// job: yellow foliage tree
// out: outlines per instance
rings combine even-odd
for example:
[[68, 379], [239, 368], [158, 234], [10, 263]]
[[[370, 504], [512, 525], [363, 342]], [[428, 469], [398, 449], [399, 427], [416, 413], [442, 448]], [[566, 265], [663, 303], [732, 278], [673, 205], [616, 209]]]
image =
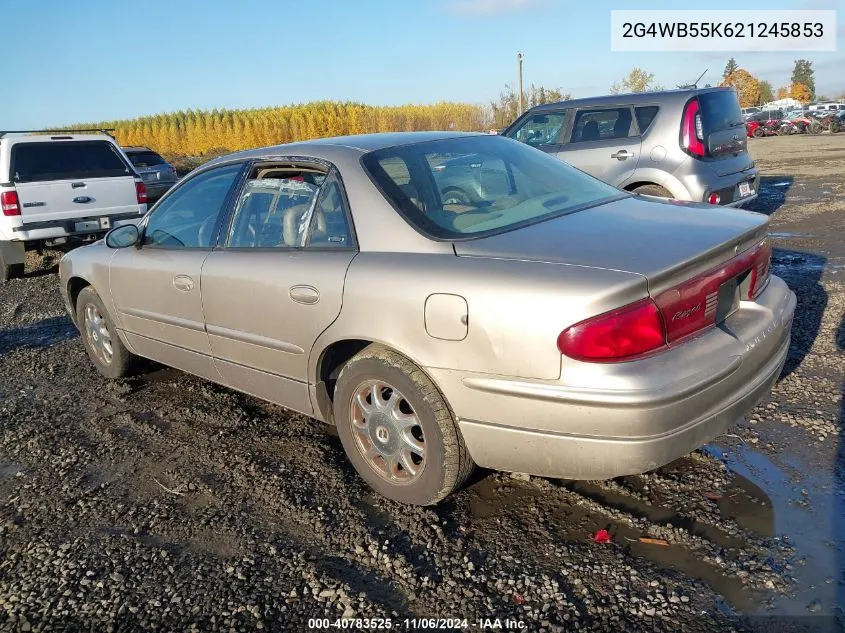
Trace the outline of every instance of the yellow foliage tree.
[[780, 100], [781, 99], [787, 98], [789, 96], [789, 92], [786, 87], [781, 87], [777, 89], [776, 94], [776, 99]]
[[809, 103], [812, 99], [812, 94], [808, 86], [801, 83], [795, 83], [791, 85], [790, 97], [804, 104]]
[[202, 156], [272, 144], [278, 144], [311, 138], [382, 131], [453, 130], [478, 131], [486, 129], [485, 108], [479, 105], [450, 102], [423, 105], [371, 106], [358, 103], [322, 101], [304, 104], [245, 110], [184, 111], [132, 119], [70, 126], [80, 128], [114, 128], [116, 137], [121, 145], [146, 145], [170, 157]]
[[744, 69], [738, 68], [729, 74], [723, 81], [722, 86], [733, 86], [737, 91], [740, 105], [742, 108], [760, 105], [761, 89], [760, 81]]

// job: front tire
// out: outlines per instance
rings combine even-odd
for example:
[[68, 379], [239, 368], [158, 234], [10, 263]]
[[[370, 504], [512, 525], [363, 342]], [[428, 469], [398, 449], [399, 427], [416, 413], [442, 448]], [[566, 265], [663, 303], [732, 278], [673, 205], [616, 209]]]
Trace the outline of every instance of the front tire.
[[443, 397], [425, 373], [404, 356], [378, 345], [370, 345], [351, 359], [342, 370], [338, 378], [334, 398], [334, 415], [340, 439], [348, 458], [359, 475], [378, 493], [397, 502], [423, 506], [436, 504], [461, 486], [471, 473], [474, 467], [458, 427]]
[[79, 294], [76, 307], [77, 323], [82, 336], [85, 347], [90, 359], [100, 373], [107, 378], [114, 379], [125, 377], [131, 373], [135, 357], [122, 343], [100, 297], [93, 288], [89, 286], [83, 289]]

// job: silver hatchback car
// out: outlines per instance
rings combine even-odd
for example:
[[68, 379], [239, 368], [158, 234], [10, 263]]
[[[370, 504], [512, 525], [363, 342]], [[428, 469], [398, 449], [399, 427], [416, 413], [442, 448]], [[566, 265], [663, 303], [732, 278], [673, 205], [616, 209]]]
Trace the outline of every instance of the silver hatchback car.
[[[222, 157], [193, 171], [151, 209], [141, 223], [112, 229], [103, 241], [68, 253], [59, 265], [60, 291], [96, 368], [111, 379], [128, 375], [136, 356], [146, 357], [336, 425], [345, 451], [361, 477], [387, 498], [415, 504], [434, 504], [461, 484], [475, 465], [544, 476], [592, 479], [644, 472], [682, 456], [722, 432], [753, 407], [778, 377], [789, 347], [795, 296], [781, 279], [771, 275], [766, 215], [638, 196], [618, 190], [524, 144], [500, 136], [446, 133], [400, 133], [336, 138], [251, 150]], [[458, 201], [453, 191], [460, 185], [483, 196]]]
[[745, 205], [757, 197], [759, 188], [758, 170], [747, 150], [746, 128], [735, 90], [731, 88], [704, 88], [605, 96], [536, 106], [510, 125], [502, 134], [534, 146], [618, 188], [643, 194], [732, 207]]

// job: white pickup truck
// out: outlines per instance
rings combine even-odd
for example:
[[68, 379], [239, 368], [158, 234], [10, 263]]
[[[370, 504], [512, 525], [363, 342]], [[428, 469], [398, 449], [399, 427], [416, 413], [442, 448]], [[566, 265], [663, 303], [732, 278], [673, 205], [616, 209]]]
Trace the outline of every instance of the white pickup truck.
[[147, 188], [123, 151], [107, 130], [94, 134], [82, 134], [76, 130], [64, 132], [0, 131], [0, 266], [0, 283], [24, 274], [25, 251], [62, 244], [70, 240], [96, 240], [113, 226], [129, 221], [136, 222], [147, 212]]

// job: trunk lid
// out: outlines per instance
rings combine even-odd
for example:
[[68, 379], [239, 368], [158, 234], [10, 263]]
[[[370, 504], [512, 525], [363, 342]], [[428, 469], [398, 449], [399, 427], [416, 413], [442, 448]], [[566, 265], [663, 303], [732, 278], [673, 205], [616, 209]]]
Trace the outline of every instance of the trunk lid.
[[767, 231], [768, 217], [755, 213], [687, 202], [648, 200], [633, 196], [501, 234], [478, 239], [456, 242], [454, 246], [457, 255], [522, 260], [593, 267], [639, 274], [648, 279], [650, 292], [655, 293], [726, 261], [763, 239]]

